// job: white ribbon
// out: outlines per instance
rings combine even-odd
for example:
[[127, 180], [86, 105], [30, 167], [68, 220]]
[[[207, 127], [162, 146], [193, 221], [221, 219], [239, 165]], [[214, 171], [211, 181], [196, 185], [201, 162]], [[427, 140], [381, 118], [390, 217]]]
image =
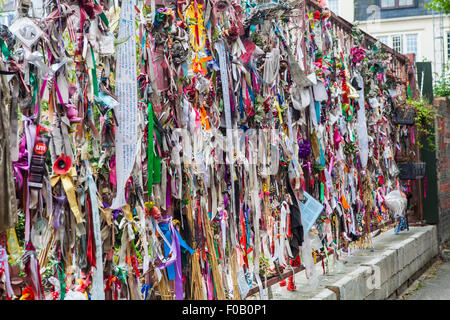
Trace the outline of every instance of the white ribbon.
[[[225, 115], [226, 129], [227, 142], [228, 150], [228, 163], [230, 167], [230, 177], [232, 188], [232, 195], [230, 198], [231, 204], [232, 209], [233, 207], [232, 213], [236, 213], [238, 208], [235, 208], [235, 204], [234, 197], [235, 193], [234, 178], [234, 161], [233, 156], [234, 154], [233, 149], [232, 128], [230, 104], [229, 89], [227, 66], [224, 43], [222, 39], [216, 42], [215, 47], [218, 53], [219, 59], [221, 80], [222, 84], [222, 90], [223, 94]], [[236, 245], [236, 235], [231, 237], [232, 246], [235, 247]], [[237, 235], [234, 229], [234, 224], [231, 224], [231, 228], [232, 234]]]
[[358, 91], [359, 98], [358, 101], [360, 107], [357, 112], [357, 127], [358, 137], [360, 149], [360, 155], [361, 165], [364, 169], [367, 165], [369, 148], [368, 143], [368, 137], [366, 119], [365, 109], [364, 86], [364, 82], [361, 75], [357, 74], [358, 81], [361, 86], [361, 90]]
[[103, 272], [103, 262], [102, 245], [100, 225], [100, 220], [98, 208], [97, 193], [97, 188], [92, 175], [88, 160], [84, 160], [86, 168], [88, 180], [91, 203], [92, 203], [92, 217], [95, 246], [96, 263], [96, 267], [93, 273], [92, 289], [92, 300], [105, 300]]

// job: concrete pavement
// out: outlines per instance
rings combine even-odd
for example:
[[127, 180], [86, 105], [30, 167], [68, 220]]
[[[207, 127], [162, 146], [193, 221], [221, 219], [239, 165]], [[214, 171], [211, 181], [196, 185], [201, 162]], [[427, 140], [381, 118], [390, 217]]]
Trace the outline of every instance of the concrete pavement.
[[411, 300], [450, 300], [450, 261], [443, 262], [442, 260], [439, 260], [408, 288], [408, 290], [398, 299]]

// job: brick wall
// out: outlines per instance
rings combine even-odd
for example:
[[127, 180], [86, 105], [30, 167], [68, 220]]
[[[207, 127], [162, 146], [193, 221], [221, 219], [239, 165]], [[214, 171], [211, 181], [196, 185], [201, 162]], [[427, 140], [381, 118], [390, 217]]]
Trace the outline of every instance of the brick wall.
[[450, 99], [438, 98], [434, 100], [434, 104], [437, 108], [440, 116], [437, 120], [437, 166], [438, 188], [439, 210], [439, 220], [438, 229], [440, 242], [442, 243], [450, 240], [450, 160]]

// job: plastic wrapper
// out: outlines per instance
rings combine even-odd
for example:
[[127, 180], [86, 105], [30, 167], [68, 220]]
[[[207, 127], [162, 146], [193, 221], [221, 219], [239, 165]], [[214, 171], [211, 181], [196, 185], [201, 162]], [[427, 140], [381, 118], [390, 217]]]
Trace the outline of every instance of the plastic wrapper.
[[87, 300], [85, 295], [82, 293], [78, 291], [69, 290], [66, 294], [64, 300]]
[[407, 205], [407, 199], [405, 195], [399, 190], [394, 190], [386, 195], [385, 200], [386, 206], [391, 210], [394, 212], [394, 216], [396, 217], [401, 216], [399, 217], [404, 217]]

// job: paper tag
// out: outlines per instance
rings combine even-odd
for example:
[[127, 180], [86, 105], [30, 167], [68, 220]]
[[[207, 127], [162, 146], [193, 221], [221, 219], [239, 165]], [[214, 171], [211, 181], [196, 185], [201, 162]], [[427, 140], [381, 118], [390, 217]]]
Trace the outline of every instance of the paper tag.
[[114, 41], [114, 37], [112, 36], [107, 35], [105, 36], [101, 36], [99, 46], [99, 51], [101, 55], [111, 55], [115, 53]]
[[322, 102], [323, 101], [327, 101], [328, 99], [328, 94], [326, 89], [325, 86], [322, 81], [317, 81], [317, 84], [313, 86], [314, 97], [316, 101]]

